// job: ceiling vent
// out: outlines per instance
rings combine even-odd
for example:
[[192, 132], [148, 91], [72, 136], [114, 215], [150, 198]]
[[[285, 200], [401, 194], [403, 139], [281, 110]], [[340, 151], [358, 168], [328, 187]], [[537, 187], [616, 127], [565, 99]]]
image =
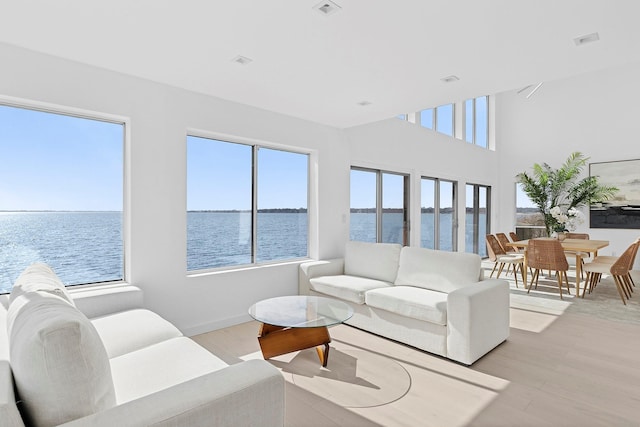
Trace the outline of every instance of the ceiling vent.
[[581, 36], [573, 39], [576, 46], [582, 46], [582, 45], [598, 41], [599, 39], [599, 35], [596, 31], [596, 33], [593, 33]]
[[459, 81], [459, 77], [458, 77], [454, 75], [451, 75], [440, 79], [442, 82], [447, 83], [451, 83], [457, 81]]
[[234, 62], [241, 65], [247, 65], [253, 61], [252, 59], [239, 55], [232, 59], [232, 62]]
[[321, 14], [327, 16], [333, 14], [337, 12], [341, 9], [341, 7], [335, 3], [331, 1], [327, 0], [319, 3], [312, 8], [316, 10]]
[[372, 102], [364, 100], [359, 102], [358, 101], [357, 105], [364, 107], [371, 105], [372, 105]]

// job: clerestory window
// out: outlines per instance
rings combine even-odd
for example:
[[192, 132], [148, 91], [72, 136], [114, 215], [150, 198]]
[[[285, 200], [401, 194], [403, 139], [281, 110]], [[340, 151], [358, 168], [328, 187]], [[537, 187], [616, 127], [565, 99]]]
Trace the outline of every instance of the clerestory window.
[[454, 115], [455, 111], [454, 104], [447, 104], [432, 108], [423, 110], [419, 112], [420, 125], [422, 126], [450, 136], [454, 136]]
[[484, 96], [466, 100], [464, 104], [465, 112], [465, 140], [469, 143], [477, 145], [484, 148], [488, 148], [488, 131], [489, 127], [488, 102], [488, 96]]

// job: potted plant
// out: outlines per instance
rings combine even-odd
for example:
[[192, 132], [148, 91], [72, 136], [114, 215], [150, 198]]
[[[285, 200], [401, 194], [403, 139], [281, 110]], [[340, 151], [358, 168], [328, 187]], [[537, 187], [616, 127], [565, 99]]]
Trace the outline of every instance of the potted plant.
[[580, 178], [582, 171], [589, 159], [579, 152], [573, 152], [559, 169], [554, 169], [546, 163], [539, 164], [535, 162], [532, 173], [522, 172], [516, 176], [517, 181], [532, 202], [536, 205], [543, 216], [547, 234], [551, 236], [553, 232], [560, 232], [575, 228], [582, 220], [582, 214], [577, 210], [590, 203], [596, 203], [606, 201], [613, 197], [618, 190], [617, 188], [599, 184], [597, 175]]

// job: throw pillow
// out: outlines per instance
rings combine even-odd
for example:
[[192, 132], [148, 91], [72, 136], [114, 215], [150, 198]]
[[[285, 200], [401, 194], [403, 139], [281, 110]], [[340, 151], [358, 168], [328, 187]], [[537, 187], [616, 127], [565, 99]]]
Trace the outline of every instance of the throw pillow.
[[107, 353], [93, 325], [83, 314], [63, 298], [47, 291], [31, 291], [16, 297], [7, 313], [10, 357], [17, 393], [30, 423], [36, 426], [53, 426], [115, 406], [115, 394]]

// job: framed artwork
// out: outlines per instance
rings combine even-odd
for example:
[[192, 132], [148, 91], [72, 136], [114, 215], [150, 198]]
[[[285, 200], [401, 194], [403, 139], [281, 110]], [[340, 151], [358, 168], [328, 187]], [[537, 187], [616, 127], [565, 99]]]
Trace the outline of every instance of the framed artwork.
[[598, 181], [604, 185], [617, 187], [619, 190], [613, 199], [603, 203], [591, 204], [590, 209], [590, 228], [640, 229], [640, 159], [597, 163], [590, 163], [589, 168], [590, 176], [598, 176]]

